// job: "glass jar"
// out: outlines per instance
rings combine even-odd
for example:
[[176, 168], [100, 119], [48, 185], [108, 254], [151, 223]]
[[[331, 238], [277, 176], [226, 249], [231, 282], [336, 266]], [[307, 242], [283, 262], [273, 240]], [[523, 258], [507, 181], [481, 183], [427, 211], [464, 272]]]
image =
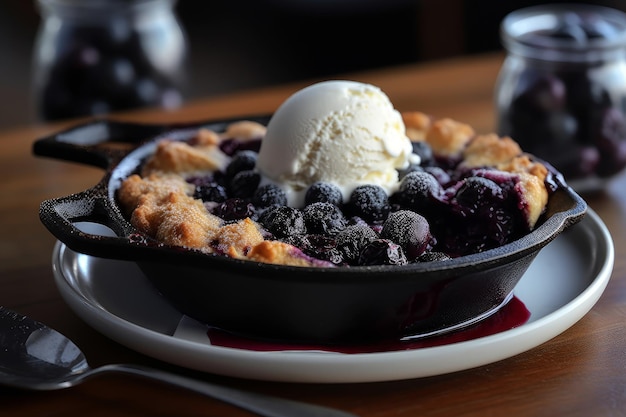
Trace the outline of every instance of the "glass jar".
[[37, 0], [42, 20], [35, 44], [33, 62], [33, 84], [38, 116], [45, 120], [51, 120], [106, 113], [114, 111], [149, 106], [171, 108], [179, 106], [183, 100], [187, 68], [187, 42], [183, 29], [174, 12], [175, 0]]
[[495, 102], [499, 135], [509, 135], [527, 151], [545, 160], [558, 169], [577, 191], [601, 189], [607, 179], [622, 171], [626, 165], [626, 14], [611, 8], [581, 4], [555, 4], [530, 7], [515, 11], [506, 16], [501, 25], [501, 38], [507, 54], [496, 83]]

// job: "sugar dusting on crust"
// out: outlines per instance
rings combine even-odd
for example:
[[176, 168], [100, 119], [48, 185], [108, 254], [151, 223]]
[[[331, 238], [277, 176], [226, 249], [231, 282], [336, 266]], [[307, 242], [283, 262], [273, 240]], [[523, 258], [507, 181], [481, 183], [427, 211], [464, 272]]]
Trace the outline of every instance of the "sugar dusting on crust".
[[217, 233], [215, 233], [211, 245], [215, 247], [221, 253], [225, 253], [232, 257], [238, 258], [245, 257], [248, 252], [255, 246], [264, 241], [264, 239], [259, 229], [259, 225], [247, 217], [244, 220], [221, 227]]
[[[184, 142], [176, 141], [164, 140], [158, 143], [154, 156], [145, 163], [142, 169], [142, 176], [146, 176], [156, 172], [174, 172], [178, 173], [200, 171], [211, 171], [220, 169], [228, 162], [229, 157], [222, 152], [217, 144], [211, 143], [212, 139], [209, 139], [209, 145], [192, 146]], [[205, 140], [209, 137], [204, 133]]]
[[218, 230], [222, 222], [220, 218], [209, 213], [200, 200], [195, 199], [188, 194], [193, 193], [193, 187], [180, 176], [166, 173], [153, 173], [145, 178], [133, 174], [125, 180], [118, 191], [118, 197], [122, 206], [133, 210], [127, 210], [132, 224], [139, 230], [167, 244], [182, 246], [198, 249], [205, 250], [207, 238]]
[[474, 130], [470, 125], [459, 122], [449, 118], [435, 120], [426, 133], [426, 140], [431, 147], [434, 153], [442, 156], [459, 157], [467, 144], [475, 134]]
[[500, 137], [495, 134], [487, 134], [485, 135], [477, 135], [469, 142], [463, 152], [463, 166], [470, 167], [474, 167], [491, 166], [506, 162], [520, 155], [522, 151], [518, 144], [509, 137]]

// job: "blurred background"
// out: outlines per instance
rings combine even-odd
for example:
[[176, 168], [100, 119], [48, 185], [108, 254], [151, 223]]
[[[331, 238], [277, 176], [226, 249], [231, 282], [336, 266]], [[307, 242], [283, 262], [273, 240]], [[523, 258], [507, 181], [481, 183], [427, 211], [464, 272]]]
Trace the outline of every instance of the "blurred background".
[[[532, 0], [246, 0], [214, 1], [179, 0], [174, 8], [187, 35], [189, 47], [189, 81], [184, 101], [234, 92], [239, 90], [314, 78], [330, 78], [343, 73], [494, 51], [501, 49], [498, 32], [501, 19], [512, 10], [547, 2]], [[34, 42], [42, 18], [35, 2], [30, 0], [1, 0], [0, 5], [0, 96], [3, 102], [0, 108], [0, 128], [8, 128], [39, 120], [35, 110], [32, 92]], [[588, 1], [582, 3], [599, 4], [626, 11], [626, 0]]]

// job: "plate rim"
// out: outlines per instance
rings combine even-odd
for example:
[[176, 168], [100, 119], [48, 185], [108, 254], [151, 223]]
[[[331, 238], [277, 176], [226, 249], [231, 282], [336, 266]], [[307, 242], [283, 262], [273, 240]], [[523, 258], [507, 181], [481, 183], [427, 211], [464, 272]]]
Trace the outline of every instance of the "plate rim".
[[[610, 279], [614, 264], [614, 244], [607, 227], [593, 210], [589, 209], [580, 223], [572, 227], [589, 227], [606, 247], [604, 255], [596, 258], [598, 274], [591, 278], [587, 286], [564, 305], [527, 324], [495, 334], [447, 345], [396, 351], [346, 354], [333, 352], [292, 352], [278, 351], [262, 352], [210, 345], [178, 338], [131, 322], [110, 312], [96, 300], [88, 299], [83, 292], [73, 286], [59, 264], [69, 253], [78, 256], [90, 256], [76, 253], [59, 241], [55, 243], [52, 255], [52, 266], [55, 283], [63, 299], [80, 318], [96, 330], [113, 340], [133, 350], [172, 364], [199, 371], [240, 378], [281, 382], [324, 383], [344, 383], [377, 382], [420, 378], [465, 370], [492, 363], [523, 353], [555, 337], [579, 321], [598, 301]], [[175, 349], [185, 354], [172, 355], [171, 349]], [[453, 359], [461, 355], [463, 360]], [[328, 367], [332, 367], [332, 372], [327, 372]], [[233, 361], [237, 362], [237, 366], [232, 366]], [[493, 346], [500, 347], [494, 351]]]

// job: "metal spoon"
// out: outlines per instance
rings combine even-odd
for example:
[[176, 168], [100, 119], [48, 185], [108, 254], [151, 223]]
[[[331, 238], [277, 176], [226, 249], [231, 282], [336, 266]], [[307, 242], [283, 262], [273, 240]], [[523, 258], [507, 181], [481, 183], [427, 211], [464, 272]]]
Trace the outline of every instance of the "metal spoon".
[[357, 417], [353, 414], [329, 408], [250, 392], [213, 384], [158, 370], [135, 365], [123, 364], [113, 364], [91, 369], [83, 353], [73, 342], [58, 332], [41, 323], [0, 306], [0, 384], [22, 389], [43, 390], [53, 390], [71, 387], [80, 383], [93, 376], [114, 372], [136, 375], [178, 386], [239, 407], [265, 417]]

